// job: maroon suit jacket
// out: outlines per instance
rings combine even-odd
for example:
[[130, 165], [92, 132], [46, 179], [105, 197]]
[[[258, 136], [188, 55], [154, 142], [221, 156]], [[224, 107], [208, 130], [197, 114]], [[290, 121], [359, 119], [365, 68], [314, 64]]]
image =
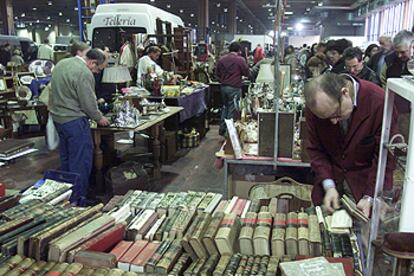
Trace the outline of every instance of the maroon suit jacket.
[[[358, 202], [364, 195], [374, 196], [379, 151], [379, 147], [381, 136], [385, 90], [370, 82], [358, 79], [360, 85], [357, 97], [357, 105], [353, 111], [347, 135], [344, 137], [341, 133], [339, 124], [332, 124], [329, 119], [320, 119], [313, 114], [307, 107], [305, 113], [309, 138], [306, 148], [311, 160], [311, 165], [315, 175], [315, 179], [312, 194], [312, 199], [315, 205], [319, 205], [323, 203], [324, 191], [321, 182], [325, 179], [329, 178], [334, 180], [337, 186], [342, 185], [345, 178], [355, 198]], [[384, 189], [388, 190], [392, 188], [393, 178], [393, 171], [395, 167], [395, 163], [389, 157], [385, 177]], [[392, 124], [391, 133], [396, 133], [396, 114], [394, 114]]]

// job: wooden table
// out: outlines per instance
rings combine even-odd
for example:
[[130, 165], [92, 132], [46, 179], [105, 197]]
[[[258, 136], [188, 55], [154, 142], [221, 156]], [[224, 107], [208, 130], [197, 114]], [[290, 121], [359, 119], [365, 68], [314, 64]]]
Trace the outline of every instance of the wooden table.
[[165, 120], [179, 113], [184, 108], [169, 106], [169, 112], [158, 116], [152, 120], [145, 122], [134, 129], [103, 127], [91, 128], [94, 145], [94, 168], [97, 172], [101, 172], [105, 165], [110, 164], [116, 155], [115, 148], [114, 134], [118, 132], [124, 132], [133, 130], [134, 132], [149, 131], [153, 140], [152, 145], [152, 149], [154, 169], [153, 177], [156, 179], [160, 178], [161, 174], [160, 169], [161, 169], [160, 156], [160, 135], [161, 129]]

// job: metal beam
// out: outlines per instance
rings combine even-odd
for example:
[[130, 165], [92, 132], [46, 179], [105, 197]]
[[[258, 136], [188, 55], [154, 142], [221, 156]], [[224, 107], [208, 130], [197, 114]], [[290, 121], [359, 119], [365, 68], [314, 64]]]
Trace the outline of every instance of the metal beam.
[[0, 11], [3, 22], [3, 33], [7, 35], [15, 35], [14, 21], [13, 8], [12, 0], [0, 0]]

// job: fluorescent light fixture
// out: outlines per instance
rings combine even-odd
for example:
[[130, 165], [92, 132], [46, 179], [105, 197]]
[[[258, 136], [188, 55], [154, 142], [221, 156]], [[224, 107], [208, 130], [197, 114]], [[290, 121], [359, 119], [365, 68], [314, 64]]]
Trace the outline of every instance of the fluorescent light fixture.
[[70, 21], [70, 19], [66, 19], [66, 22], [69, 23]]
[[60, 16], [63, 16], [63, 13], [61, 12], [60, 11], [58, 15]]
[[287, 27], [287, 30], [293, 30], [293, 27]]
[[192, 13], [191, 12], [190, 17], [194, 17], [194, 14]]
[[287, 15], [293, 15], [293, 11], [285, 11], [284, 14]]
[[47, 20], [50, 20], [52, 18], [49, 16], [47, 16]]
[[224, 13], [226, 13], [228, 12], [228, 8], [224, 8], [223, 12], [224, 10]]
[[21, 17], [25, 17], [25, 13], [23, 13], [22, 12]]
[[48, 1], [48, 5], [51, 6], [53, 4], [52, 1]]
[[33, 7], [32, 10], [35, 11], [37, 10], [37, 7]]
[[304, 25], [303, 24], [299, 22], [299, 24], [298, 22], [295, 26], [295, 29], [298, 31], [302, 31], [304, 29]]
[[323, 6], [323, 2], [318, 2], [318, 6]]
[[184, 10], [182, 9], [179, 10], [180, 13], [184, 13]]
[[221, 6], [221, 3], [217, 3], [216, 6], [219, 7]]
[[171, 8], [171, 5], [169, 4], [168, 3], [166, 7], [168, 8]]

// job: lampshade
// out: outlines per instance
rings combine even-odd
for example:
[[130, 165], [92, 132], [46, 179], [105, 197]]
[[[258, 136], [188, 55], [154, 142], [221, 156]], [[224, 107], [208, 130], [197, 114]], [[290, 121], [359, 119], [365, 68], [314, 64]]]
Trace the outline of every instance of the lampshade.
[[260, 68], [258, 75], [256, 79], [256, 83], [272, 83], [274, 82], [274, 78], [271, 64], [262, 64], [261, 63]]
[[108, 67], [104, 69], [102, 81], [104, 83], [124, 83], [128, 82], [132, 80], [129, 70], [126, 66], [111, 66], [113, 67]]

